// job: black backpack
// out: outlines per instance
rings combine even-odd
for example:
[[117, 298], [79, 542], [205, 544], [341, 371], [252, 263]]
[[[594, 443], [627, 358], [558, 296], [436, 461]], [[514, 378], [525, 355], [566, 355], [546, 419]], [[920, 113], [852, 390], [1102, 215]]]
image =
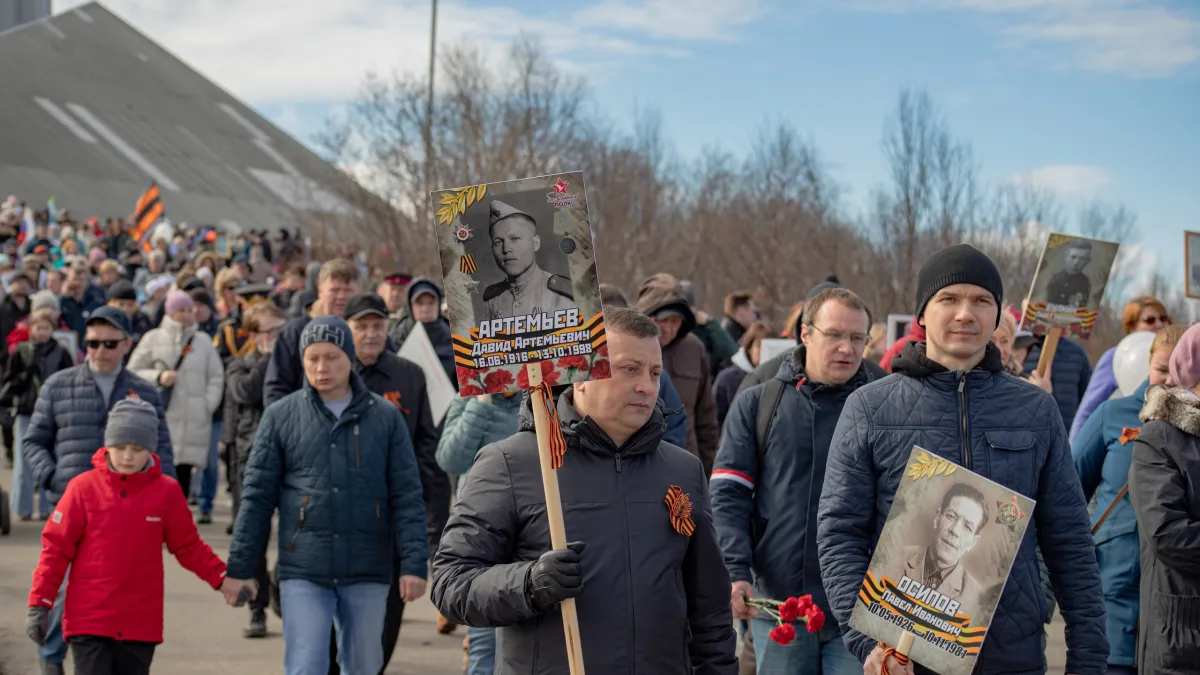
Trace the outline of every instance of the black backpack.
[[765, 382], [758, 406], [756, 420], [756, 445], [757, 465], [760, 470], [762, 468], [765, 455], [765, 446], [775, 414], [779, 407], [786, 383], [774, 377]]

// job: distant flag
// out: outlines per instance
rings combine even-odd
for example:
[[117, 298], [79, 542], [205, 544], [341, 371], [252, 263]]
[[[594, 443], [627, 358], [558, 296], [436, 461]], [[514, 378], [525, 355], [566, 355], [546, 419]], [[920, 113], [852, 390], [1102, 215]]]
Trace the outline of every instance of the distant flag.
[[156, 224], [165, 216], [165, 208], [161, 200], [159, 188], [155, 181], [139, 198], [135, 207], [133, 218], [135, 226], [131, 233], [132, 237], [140, 242], [143, 249], [149, 252], [152, 248], [150, 244], [150, 235]]
[[57, 221], [56, 197], [52, 195], [49, 199], [47, 203], [48, 223], [53, 226]]
[[33, 235], [34, 227], [34, 214], [33, 210], [27, 206], [22, 206], [23, 214], [20, 230], [18, 234], [18, 244], [23, 244]]

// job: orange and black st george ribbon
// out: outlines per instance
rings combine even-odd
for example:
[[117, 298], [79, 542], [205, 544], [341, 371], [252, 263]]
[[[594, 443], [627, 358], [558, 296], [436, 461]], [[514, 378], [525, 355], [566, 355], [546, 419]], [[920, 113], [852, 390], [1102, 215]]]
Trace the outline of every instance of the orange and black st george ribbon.
[[136, 240], [146, 245], [144, 241], [151, 229], [165, 214], [165, 208], [161, 199], [159, 186], [155, 182], [139, 197], [133, 215], [134, 227], [130, 234]]
[[895, 582], [889, 576], [879, 576], [869, 570], [859, 591], [859, 601], [868, 608], [874, 605], [894, 616], [911, 621], [913, 632], [926, 638], [938, 640], [957, 645], [964, 654], [977, 655], [985, 638], [988, 628], [984, 625], [975, 625], [972, 618], [960, 612], [950, 615], [899, 590]]

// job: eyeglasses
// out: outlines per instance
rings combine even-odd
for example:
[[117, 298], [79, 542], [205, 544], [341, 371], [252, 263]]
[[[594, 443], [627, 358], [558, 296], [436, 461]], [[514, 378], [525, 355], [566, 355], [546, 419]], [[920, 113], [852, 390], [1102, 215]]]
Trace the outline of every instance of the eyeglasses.
[[808, 326], [825, 336], [828, 339], [836, 343], [840, 343], [847, 340], [853, 349], [860, 350], [864, 349], [870, 337], [868, 334], [856, 333], [844, 333], [837, 331], [827, 331], [813, 325]]
[[95, 350], [99, 349], [102, 345], [106, 350], [115, 350], [123, 340], [86, 340], [85, 344], [88, 349]]

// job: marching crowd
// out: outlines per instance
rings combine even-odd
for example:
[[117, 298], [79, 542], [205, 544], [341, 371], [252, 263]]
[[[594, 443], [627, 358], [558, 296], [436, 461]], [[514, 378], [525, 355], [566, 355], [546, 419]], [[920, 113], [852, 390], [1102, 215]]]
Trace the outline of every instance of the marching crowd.
[[[1200, 673], [1200, 327], [1175, 326], [1161, 301], [1142, 296], [1123, 309], [1125, 333], [1155, 332], [1140, 387], [1119, 391], [1114, 347], [1092, 366], [1080, 345], [1064, 338], [1044, 374], [1035, 372], [1045, 338], [1018, 331], [1019, 317], [991, 260], [967, 245], [930, 253], [919, 273], [911, 332], [890, 346], [863, 299], [832, 276], [806, 293], [781, 327], [763, 320], [751, 292], [730, 293], [719, 318], [703, 311], [692, 284], [662, 273], [650, 276], [631, 293], [603, 284], [609, 377], [555, 389], [554, 416], [566, 452], [558, 474], [569, 546], [552, 551], [530, 397], [497, 393], [455, 399], [438, 422], [426, 394], [433, 375], [459, 386], [440, 283], [399, 270], [369, 269], [365, 257], [342, 249], [315, 263], [298, 233], [233, 235], [208, 228], [162, 228], [139, 242], [121, 219], [80, 223], [41, 210], [22, 228], [23, 210], [12, 197], [0, 209], [0, 334], [8, 348], [0, 386], [7, 457], [14, 467], [10, 506], [19, 521], [45, 521], [25, 622], [45, 674], [61, 673], [69, 648], [78, 674], [147, 673], [163, 631], [163, 547], [234, 606], [248, 605], [247, 639], [268, 635], [268, 611], [280, 615], [288, 675], [376, 675], [392, 660], [405, 606], [429, 591], [445, 634], [464, 626], [465, 673], [569, 673], [560, 602], [575, 598], [586, 667], [591, 673], [826, 674], [929, 672], [848, 625], [867, 567], [913, 445], [919, 445], [1038, 502], [978, 659], [977, 674], [1045, 672], [1046, 627], [1057, 608], [1066, 624], [1067, 673]], [[782, 640], [760, 599], [805, 597], [808, 629]], [[203, 540], [223, 481], [233, 506], [230, 555], [223, 562]], [[960, 558], [917, 560], [925, 585], [952, 593], [966, 581]], [[434, 374], [396, 355], [420, 323], [442, 367]], [[985, 525], [961, 520], [946, 529], [959, 548]], [[798, 344], [775, 358], [762, 359], [763, 340], [783, 335]], [[273, 526], [278, 545], [273, 568], [266, 553]]]

